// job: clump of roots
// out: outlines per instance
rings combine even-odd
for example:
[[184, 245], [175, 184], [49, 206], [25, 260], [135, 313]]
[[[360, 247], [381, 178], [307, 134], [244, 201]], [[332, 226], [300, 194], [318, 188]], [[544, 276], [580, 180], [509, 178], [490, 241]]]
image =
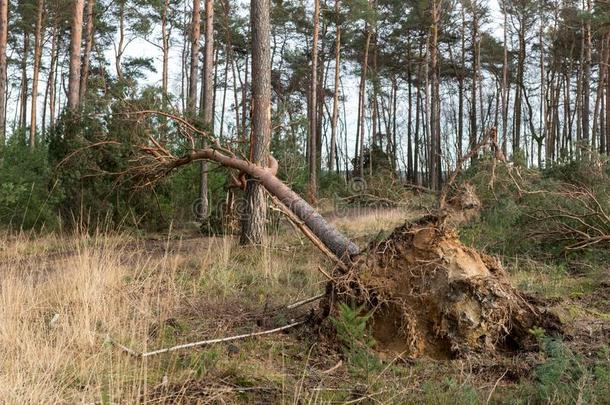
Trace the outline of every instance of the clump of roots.
[[511, 285], [506, 274], [498, 261], [463, 245], [455, 232], [438, 225], [437, 217], [428, 217], [416, 223], [399, 227], [385, 240], [370, 246], [368, 250], [357, 258], [352, 268], [338, 276], [333, 289], [334, 301], [354, 301], [365, 304], [374, 311], [371, 321], [372, 332], [380, 350], [416, 357], [452, 358], [474, 352], [490, 352], [533, 348], [535, 341], [529, 330], [537, 326], [549, 329], [557, 329], [559, 324], [555, 318], [517, 292]]

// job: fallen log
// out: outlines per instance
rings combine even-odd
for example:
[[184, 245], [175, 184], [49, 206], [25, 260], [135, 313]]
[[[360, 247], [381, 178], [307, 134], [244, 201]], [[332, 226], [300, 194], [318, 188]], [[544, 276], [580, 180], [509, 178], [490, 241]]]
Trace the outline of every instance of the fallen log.
[[[295, 224], [328, 256], [337, 258], [335, 271], [329, 277], [328, 295], [321, 305], [325, 316], [334, 313], [338, 302], [358, 302], [373, 312], [371, 327], [381, 349], [408, 354], [413, 357], [425, 355], [440, 358], [450, 358], [472, 352], [488, 352], [503, 348], [527, 349], [534, 343], [529, 329], [537, 326], [550, 329], [559, 329], [557, 319], [522, 296], [512, 287], [499, 262], [462, 244], [455, 233], [445, 225], [447, 215], [443, 214], [449, 189], [457, 174], [453, 175], [439, 198], [439, 215], [428, 217], [414, 224], [399, 227], [384, 241], [362, 250], [321, 216], [313, 207], [276, 177], [277, 164], [274, 160], [265, 168], [236, 157], [231, 152], [218, 146], [192, 151], [180, 157], [175, 156], [157, 142], [154, 147], [141, 147], [145, 157], [138, 168], [151, 181], [164, 177], [176, 169], [200, 160], [207, 160], [238, 171], [261, 183]], [[482, 141], [472, 153], [473, 156], [487, 141]]]

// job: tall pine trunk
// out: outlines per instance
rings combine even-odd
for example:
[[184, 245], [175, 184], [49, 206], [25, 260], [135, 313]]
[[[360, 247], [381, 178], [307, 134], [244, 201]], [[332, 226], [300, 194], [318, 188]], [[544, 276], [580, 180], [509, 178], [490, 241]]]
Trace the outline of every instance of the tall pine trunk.
[[[268, 165], [271, 134], [271, 85], [270, 0], [251, 0], [252, 66], [252, 77], [257, 79], [252, 81], [252, 128], [250, 161], [258, 165], [264, 166]], [[263, 186], [255, 178], [249, 178], [247, 184], [247, 215], [244, 219], [241, 240], [241, 244], [262, 244], [265, 237], [266, 213], [266, 199]]]
[[6, 138], [6, 105], [7, 83], [7, 52], [8, 30], [8, 6], [9, 0], [0, 0], [0, 149], [4, 147]]
[[73, 4], [71, 28], [70, 57], [70, 69], [68, 87], [68, 108], [72, 111], [76, 111], [79, 107], [80, 84], [81, 68], [81, 49], [82, 33], [84, 0], [74, 0]]
[[44, 0], [38, 0], [37, 4], [36, 22], [35, 31], [34, 60], [33, 70], [32, 83], [31, 113], [30, 116], [30, 128], [29, 143], [31, 149], [35, 148], [36, 144], [37, 120], [38, 94], [38, 88], [42, 55], [43, 29], [44, 5]]
[[[205, 34], [204, 57], [203, 78], [202, 82], [203, 96], [201, 101], [202, 107], [201, 111], [204, 125], [206, 130], [213, 131], [214, 117], [214, 0], [205, 0]], [[208, 166], [206, 162], [202, 162], [200, 169], [200, 179], [199, 196], [200, 202], [198, 215], [200, 220], [205, 220], [209, 215], [208, 186], [208, 177], [207, 179]]]
[[312, 56], [310, 99], [309, 136], [308, 149], [309, 147], [308, 162], [309, 174], [308, 195], [311, 200], [315, 201], [317, 194], [318, 142], [318, 75], [318, 46], [319, 28], [320, 6], [320, 0], [314, 0], [313, 33]]
[[84, 52], [82, 60], [81, 76], [79, 100], [82, 104], [86, 96], [89, 76], [90, 68], [90, 62], [94, 38], [94, 14], [95, 0], [87, 0], [86, 15], [87, 20], [86, 25], [86, 30]]
[[342, 32], [339, 20], [340, 6], [340, 0], [335, 0], [335, 18], [337, 18], [336, 28], [335, 49], [335, 69], [334, 84], [333, 105], [331, 129], [330, 154], [329, 161], [329, 169], [331, 172], [335, 170], [335, 165], [337, 145], [337, 126], [338, 118], [340, 74], [341, 64], [341, 38]]

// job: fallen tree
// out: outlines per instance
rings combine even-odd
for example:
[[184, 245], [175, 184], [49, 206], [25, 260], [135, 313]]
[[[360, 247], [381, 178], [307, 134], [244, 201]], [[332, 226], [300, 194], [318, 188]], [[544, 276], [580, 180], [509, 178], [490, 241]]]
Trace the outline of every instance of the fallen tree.
[[325, 316], [334, 312], [338, 302], [357, 302], [373, 312], [371, 328], [382, 349], [414, 356], [426, 355], [438, 358], [448, 358], [474, 351], [481, 352], [492, 351], [499, 347], [517, 349], [530, 347], [533, 339], [528, 330], [536, 326], [554, 328], [558, 325], [553, 317], [521, 295], [512, 287], [500, 264], [496, 260], [463, 245], [452, 230], [447, 227], [444, 210], [447, 191], [441, 193], [439, 215], [430, 216], [414, 224], [399, 227], [385, 240], [362, 250], [321, 216], [314, 208], [276, 177], [278, 164], [273, 158], [267, 169], [238, 157], [209, 134], [198, 131], [206, 136], [212, 146], [204, 149], [192, 149], [180, 156], [175, 155], [152, 137], [148, 145], [141, 146], [136, 171], [147, 185], [168, 175], [173, 171], [196, 161], [207, 160], [235, 171], [231, 176], [236, 186], [243, 186], [244, 174], [261, 183], [292, 221], [324, 252], [335, 260], [336, 266], [332, 274], [322, 306]]

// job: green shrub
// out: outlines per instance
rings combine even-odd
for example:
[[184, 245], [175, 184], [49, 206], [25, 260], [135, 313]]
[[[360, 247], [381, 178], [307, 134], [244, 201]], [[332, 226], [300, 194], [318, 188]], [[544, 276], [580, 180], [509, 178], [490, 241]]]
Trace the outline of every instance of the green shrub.
[[56, 214], [56, 207], [63, 198], [63, 193], [61, 187], [51, 181], [51, 169], [47, 160], [47, 150], [43, 145], [32, 151], [23, 141], [22, 137], [16, 135], [11, 138], [0, 156], [0, 223], [17, 230], [35, 228], [55, 229], [59, 224], [58, 218]]
[[343, 347], [345, 355], [350, 365], [356, 370], [368, 370], [379, 365], [379, 360], [371, 353], [371, 349], [375, 346], [375, 340], [369, 335], [368, 322], [373, 313], [363, 313], [366, 306], [353, 307], [344, 303], [339, 303], [337, 316], [331, 317], [331, 321], [337, 332], [337, 336]]

